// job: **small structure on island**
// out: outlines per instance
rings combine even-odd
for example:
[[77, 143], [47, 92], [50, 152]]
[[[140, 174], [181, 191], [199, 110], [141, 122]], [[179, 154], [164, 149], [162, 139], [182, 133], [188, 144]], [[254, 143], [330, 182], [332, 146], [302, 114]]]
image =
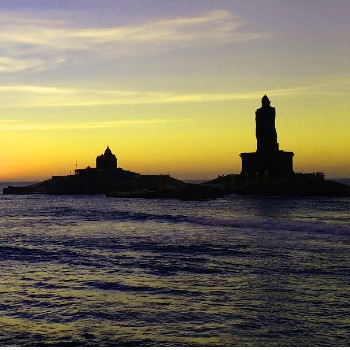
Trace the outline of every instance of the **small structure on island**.
[[21, 187], [10, 186], [3, 189], [3, 194], [28, 194], [33, 193], [40, 194], [106, 194], [116, 197], [124, 197], [131, 198], [135, 197], [146, 198], [166, 198], [187, 196], [186, 188], [190, 185], [166, 175], [144, 175], [118, 167], [117, 158], [108, 146], [102, 155], [96, 156], [96, 167], [93, 168], [89, 166], [83, 169], [75, 169], [75, 175], [56, 176], [39, 183]]
[[256, 130], [257, 148], [256, 152], [245, 153], [241, 153], [240, 156], [242, 160], [242, 170], [241, 174], [247, 178], [247, 182], [253, 179], [258, 182], [264, 181], [266, 183], [270, 177], [271, 178], [289, 176], [294, 174], [293, 167], [293, 152], [286, 152], [279, 149], [279, 145], [277, 141], [277, 134], [275, 124], [276, 113], [275, 108], [271, 106], [269, 98], [265, 95], [262, 99], [262, 107], [256, 110]]

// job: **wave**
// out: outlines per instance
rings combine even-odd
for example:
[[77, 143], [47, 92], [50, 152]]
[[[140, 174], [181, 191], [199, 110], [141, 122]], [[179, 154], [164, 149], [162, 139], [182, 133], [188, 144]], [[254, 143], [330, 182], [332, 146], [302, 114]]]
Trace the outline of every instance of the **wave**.
[[78, 206], [73, 205], [69, 202], [55, 206], [50, 202], [45, 205], [41, 202], [31, 201], [31, 207], [25, 206], [12, 207], [3, 205], [2, 208], [3, 215], [1, 220], [6, 227], [10, 226], [25, 225], [33, 225], [33, 221], [41, 224], [45, 223], [49, 224], [73, 226], [82, 221], [102, 221], [127, 222], [171, 224], [178, 225], [182, 224], [187, 225], [200, 225], [210, 227], [225, 227], [235, 229], [246, 229], [263, 230], [273, 232], [277, 231], [300, 232], [323, 234], [335, 234], [350, 235], [350, 225], [343, 221], [339, 223], [322, 220], [317, 220], [317, 218], [303, 218], [299, 219], [271, 217], [257, 217], [245, 215], [241, 216], [237, 213], [224, 208], [219, 217], [215, 216], [214, 211], [207, 209], [201, 213], [200, 212], [193, 215], [187, 214], [183, 207], [181, 211], [176, 209], [171, 212], [163, 210], [157, 207], [150, 208], [152, 212], [147, 212], [147, 209], [140, 208], [133, 210], [126, 207], [121, 210], [108, 208], [109, 210], [100, 206], [83, 206], [78, 202]]
[[131, 285], [117, 282], [99, 281], [91, 281], [86, 283], [86, 285], [99, 289], [104, 290], [110, 290], [126, 292], [132, 292], [137, 293], [141, 292], [150, 293], [161, 294], [182, 295], [197, 296], [203, 294], [203, 293], [199, 291], [187, 290], [179, 288], [176, 289], [174, 288], [156, 287], [148, 285]]
[[312, 233], [337, 234], [350, 235], [350, 225], [343, 223], [335, 223], [320, 221], [267, 218], [265, 219], [249, 217], [240, 218], [238, 217], [221, 217], [221, 218], [209, 216], [195, 216], [176, 214], [159, 214], [139, 212], [119, 211], [111, 211], [109, 212], [96, 212], [93, 214], [94, 218], [89, 217], [89, 220], [97, 219], [98, 220], [129, 221], [142, 222], [171, 223], [175, 224], [179, 223], [195, 225], [200, 225], [212, 227], [223, 227], [249, 229], [255, 229], [273, 231], [303, 232]]
[[242, 218], [237, 217], [233, 218], [217, 218], [210, 216], [191, 216], [171, 214], [154, 214], [138, 212], [118, 211], [113, 212], [95, 213], [96, 218], [104, 220], [131, 221], [144, 222], [151, 221], [158, 223], [181, 223], [195, 225], [200, 225], [212, 227], [226, 227], [248, 229], [255, 229], [273, 231], [278, 231], [301, 232], [324, 234], [335, 234], [350, 235], [350, 226], [343, 223], [333, 223], [322, 221], [315, 221], [284, 219], [274, 219]]
[[192, 223], [210, 226], [230, 227], [237, 228], [250, 228], [273, 231], [284, 231], [318, 233], [323, 233], [330, 234], [328, 233], [346, 234], [346, 235], [350, 234], [350, 226], [343, 224], [336, 224], [324, 222], [303, 221], [299, 220], [265, 219], [255, 219], [251, 218], [247, 219], [215, 218], [209, 217], [188, 217], [187, 221]]

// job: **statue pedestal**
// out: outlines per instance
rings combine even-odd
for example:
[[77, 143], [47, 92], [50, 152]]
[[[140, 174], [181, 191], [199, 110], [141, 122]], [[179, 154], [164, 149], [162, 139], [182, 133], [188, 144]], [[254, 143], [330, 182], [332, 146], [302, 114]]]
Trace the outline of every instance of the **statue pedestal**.
[[293, 169], [293, 160], [294, 152], [277, 151], [266, 154], [266, 153], [253, 152], [251, 153], [241, 153], [240, 155], [242, 159], [242, 170], [241, 174], [247, 174], [251, 177], [257, 176], [254, 174], [258, 173], [260, 177], [264, 177], [266, 173], [267, 175], [272, 177], [276, 177], [287, 176], [294, 174]]

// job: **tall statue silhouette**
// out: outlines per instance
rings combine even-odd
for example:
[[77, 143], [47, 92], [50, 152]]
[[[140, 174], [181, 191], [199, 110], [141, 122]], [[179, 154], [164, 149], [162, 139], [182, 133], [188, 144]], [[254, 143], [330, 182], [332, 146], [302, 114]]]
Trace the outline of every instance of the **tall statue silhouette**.
[[279, 147], [277, 141], [277, 134], [275, 126], [275, 108], [270, 106], [270, 100], [265, 94], [262, 99], [262, 107], [256, 110], [256, 128], [257, 148], [257, 152], [261, 154], [268, 154], [279, 151]]
[[257, 152], [240, 153], [242, 160], [242, 170], [241, 174], [245, 176], [249, 181], [253, 181], [256, 183], [267, 183], [269, 179], [287, 176], [294, 174], [293, 167], [293, 159], [294, 153], [281, 150], [279, 150], [279, 145], [277, 141], [277, 134], [275, 124], [275, 119], [276, 113], [274, 107], [270, 106], [270, 101], [266, 95], [262, 97], [262, 107], [256, 110], [255, 114], [256, 126]]

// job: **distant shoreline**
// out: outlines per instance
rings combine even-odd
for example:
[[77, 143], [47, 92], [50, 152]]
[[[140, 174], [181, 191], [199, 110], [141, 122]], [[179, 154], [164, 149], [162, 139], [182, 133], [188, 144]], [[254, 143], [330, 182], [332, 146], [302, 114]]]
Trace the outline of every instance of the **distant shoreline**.
[[[279, 196], [296, 197], [350, 197], [350, 178], [338, 178], [331, 180], [319, 179], [317, 175], [297, 174], [290, 178], [275, 181], [270, 184], [245, 184], [240, 175], [232, 175], [220, 176], [212, 181], [192, 180], [186, 180], [186, 183], [166, 175], [139, 175], [128, 182], [122, 184], [121, 188], [113, 189], [113, 183], [105, 188], [97, 187], [102, 181], [108, 184], [108, 174], [101, 173], [102, 178], [91, 178], [92, 182], [80, 175], [53, 178], [40, 183], [30, 182], [0, 182], [0, 190], [4, 195], [12, 194], [17, 195], [40, 194], [63, 195], [84, 195], [104, 194], [109, 197], [122, 198], [172, 199], [189, 200], [207, 200], [216, 199], [233, 193], [239, 195]], [[117, 177], [117, 181], [123, 181]]]
[[[0, 181], [0, 186], [2, 186], [4, 184], [17, 184], [28, 185], [37, 183], [43, 181], [41, 180], [36, 180], [32, 181]], [[207, 179], [178, 179], [186, 183], [198, 184], [208, 182], [206, 181], [210, 181]], [[334, 181], [347, 184], [350, 184], [350, 177], [342, 177], [340, 178], [325, 178], [328, 180]]]

